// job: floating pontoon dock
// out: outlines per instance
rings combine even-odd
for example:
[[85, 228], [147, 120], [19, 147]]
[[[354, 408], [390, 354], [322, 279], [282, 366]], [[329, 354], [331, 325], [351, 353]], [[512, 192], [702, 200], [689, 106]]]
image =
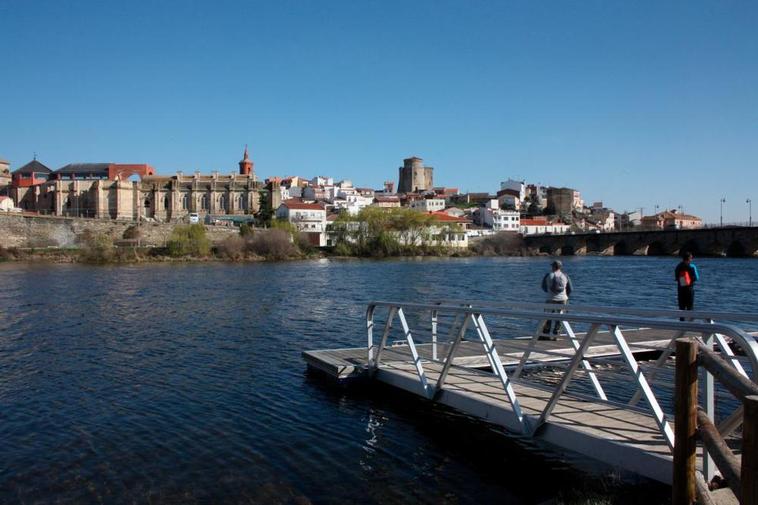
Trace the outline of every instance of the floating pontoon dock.
[[[366, 321], [367, 346], [355, 348], [305, 351], [302, 355], [309, 366], [340, 380], [368, 377], [499, 426], [512, 433], [535, 438], [668, 484], [672, 480], [673, 420], [673, 352], [675, 339], [686, 337], [697, 339], [719, 352], [738, 372], [754, 381], [758, 363], [758, 345], [751, 330], [758, 326], [758, 315], [729, 313], [687, 312], [688, 321], [680, 321], [680, 311], [580, 306], [567, 306], [558, 314], [555, 305], [520, 303], [503, 304], [374, 302], [368, 305]], [[739, 403], [731, 402], [728, 393], [715, 388], [711, 374], [702, 373], [702, 406], [724, 436], [738, 437], [742, 414]], [[561, 332], [557, 340], [544, 340], [543, 327], [547, 320], [560, 321]], [[710, 458], [700, 457], [699, 465], [707, 479], [713, 476], [714, 466]]]

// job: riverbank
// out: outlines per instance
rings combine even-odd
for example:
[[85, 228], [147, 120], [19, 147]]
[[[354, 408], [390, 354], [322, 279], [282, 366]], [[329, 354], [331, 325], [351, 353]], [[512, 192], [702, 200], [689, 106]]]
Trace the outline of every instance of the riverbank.
[[[350, 255], [338, 254], [331, 250], [315, 250], [284, 255], [263, 255], [251, 253], [230, 255], [224, 251], [214, 247], [208, 255], [192, 255], [172, 256], [166, 248], [140, 247], [115, 248], [113, 253], [104, 257], [98, 254], [94, 255], [80, 248], [0, 248], [0, 262], [47, 263], [70, 264], [78, 263], [87, 264], [181, 263], [256, 263], [260, 262], [309, 260], [325, 258], [334, 259], [346, 259], [419, 258], [427, 257], [444, 258], [458, 258], [487, 257], [493, 255], [482, 255], [470, 250], [424, 251], [386, 256]], [[507, 256], [523, 256], [517, 253]]]

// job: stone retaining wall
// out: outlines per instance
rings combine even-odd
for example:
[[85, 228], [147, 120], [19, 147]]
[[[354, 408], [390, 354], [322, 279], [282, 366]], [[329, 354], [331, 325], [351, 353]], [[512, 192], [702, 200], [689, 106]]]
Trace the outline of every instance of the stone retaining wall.
[[[11, 214], [0, 213], [0, 246], [7, 247], [76, 247], [78, 238], [87, 230], [96, 234], [104, 233], [116, 240], [122, 239], [124, 231], [135, 223], [131, 221], [120, 221], [93, 219]], [[143, 223], [141, 227], [142, 245], [164, 246], [176, 224], [160, 223]], [[206, 226], [208, 237], [214, 244], [229, 236], [238, 234], [238, 227]]]

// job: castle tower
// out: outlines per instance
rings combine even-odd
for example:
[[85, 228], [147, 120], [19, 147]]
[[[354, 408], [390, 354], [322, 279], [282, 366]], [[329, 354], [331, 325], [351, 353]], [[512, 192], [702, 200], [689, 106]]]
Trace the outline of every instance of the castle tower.
[[433, 187], [433, 167], [424, 167], [422, 158], [414, 157], [404, 159], [404, 166], [399, 167], [399, 174], [398, 193], [405, 193], [430, 191]]
[[249, 159], [247, 144], [245, 147], [243, 158], [239, 163], [240, 174], [247, 176], [254, 176], [254, 165], [253, 161]]

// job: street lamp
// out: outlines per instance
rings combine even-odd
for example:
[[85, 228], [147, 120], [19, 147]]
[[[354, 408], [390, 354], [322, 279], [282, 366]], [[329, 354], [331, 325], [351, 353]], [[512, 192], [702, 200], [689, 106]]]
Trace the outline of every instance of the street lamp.
[[752, 201], [749, 197], [747, 200], [746, 198], [746, 203], [748, 204], [749, 208], [749, 226], [752, 227]]
[[726, 201], [725, 197], [722, 197], [720, 200], [720, 226], [723, 227], [723, 205]]

